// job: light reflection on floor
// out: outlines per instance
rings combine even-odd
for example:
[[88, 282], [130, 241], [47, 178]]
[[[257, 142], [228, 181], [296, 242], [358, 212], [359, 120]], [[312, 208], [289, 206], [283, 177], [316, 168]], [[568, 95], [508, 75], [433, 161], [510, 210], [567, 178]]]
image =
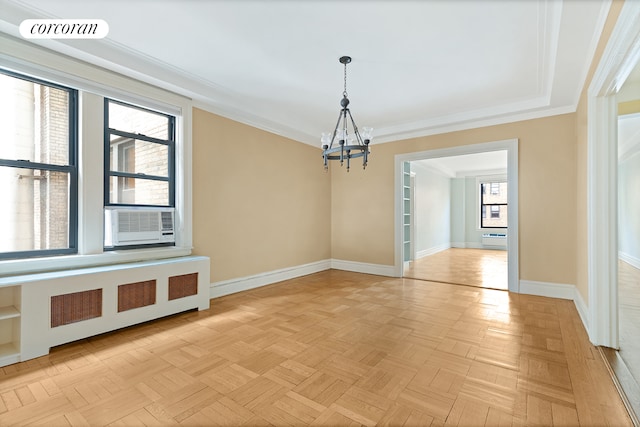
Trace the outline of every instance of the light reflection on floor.
[[452, 248], [411, 262], [404, 272], [404, 277], [457, 284], [504, 290], [508, 289], [508, 274], [507, 251], [502, 250], [470, 249]]

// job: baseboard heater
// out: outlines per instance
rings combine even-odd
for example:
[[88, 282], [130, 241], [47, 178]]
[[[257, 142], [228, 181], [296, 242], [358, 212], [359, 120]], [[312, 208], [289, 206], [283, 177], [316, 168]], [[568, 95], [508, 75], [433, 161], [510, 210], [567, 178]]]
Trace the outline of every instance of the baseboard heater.
[[505, 248], [506, 250], [507, 244], [507, 237], [506, 233], [486, 233], [482, 235], [482, 244], [484, 247], [501, 248]]

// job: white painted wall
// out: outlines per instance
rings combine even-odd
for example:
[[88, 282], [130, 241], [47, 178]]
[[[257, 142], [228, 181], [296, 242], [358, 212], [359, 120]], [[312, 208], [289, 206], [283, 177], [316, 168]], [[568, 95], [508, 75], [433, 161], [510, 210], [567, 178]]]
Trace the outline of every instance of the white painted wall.
[[620, 162], [618, 172], [619, 214], [619, 250], [621, 258], [635, 266], [640, 268], [640, 151]]
[[454, 247], [462, 248], [466, 247], [466, 221], [467, 209], [473, 210], [473, 205], [467, 206], [465, 194], [466, 194], [466, 178], [452, 178], [450, 183], [451, 189], [451, 228], [450, 232], [451, 236], [451, 246]]
[[423, 166], [418, 163], [411, 162], [411, 171], [415, 173], [415, 214], [416, 236], [415, 248], [418, 258], [449, 248], [451, 240], [451, 188], [450, 179]]

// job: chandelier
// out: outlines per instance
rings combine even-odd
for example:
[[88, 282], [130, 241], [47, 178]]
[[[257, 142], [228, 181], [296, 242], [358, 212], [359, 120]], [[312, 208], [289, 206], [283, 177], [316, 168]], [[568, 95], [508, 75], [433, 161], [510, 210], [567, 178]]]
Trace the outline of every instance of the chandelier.
[[347, 66], [351, 61], [351, 57], [347, 56], [342, 56], [338, 61], [344, 65], [344, 86], [343, 97], [340, 102], [341, 108], [336, 126], [333, 132], [322, 133], [321, 140], [322, 145], [325, 170], [328, 170], [328, 160], [339, 160], [341, 167], [346, 159], [348, 172], [350, 168], [350, 160], [353, 158], [363, 157], [363, 169], [367, 167], [368, 155], [370, 154], [369, 145], [372, 135], [373, 128], [369, 127], [363, 127], [360, 134], [348, 107], [350, 101], [347, 96]]

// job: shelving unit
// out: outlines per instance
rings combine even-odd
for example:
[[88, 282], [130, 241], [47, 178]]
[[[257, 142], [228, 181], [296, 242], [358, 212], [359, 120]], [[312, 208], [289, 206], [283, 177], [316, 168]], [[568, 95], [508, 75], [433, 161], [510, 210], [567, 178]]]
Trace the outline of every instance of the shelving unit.
[[21, 286], [6, 286], [0, 288], [0, 367], [8, 364], [18, 362], [20, 355], [20, 338], [21, 296]]
[[403, 165], [403, 244], [404, 262], [409, 262], [411, 259], [411, 183], [411, 177], [410, 162], [404, 162]]

